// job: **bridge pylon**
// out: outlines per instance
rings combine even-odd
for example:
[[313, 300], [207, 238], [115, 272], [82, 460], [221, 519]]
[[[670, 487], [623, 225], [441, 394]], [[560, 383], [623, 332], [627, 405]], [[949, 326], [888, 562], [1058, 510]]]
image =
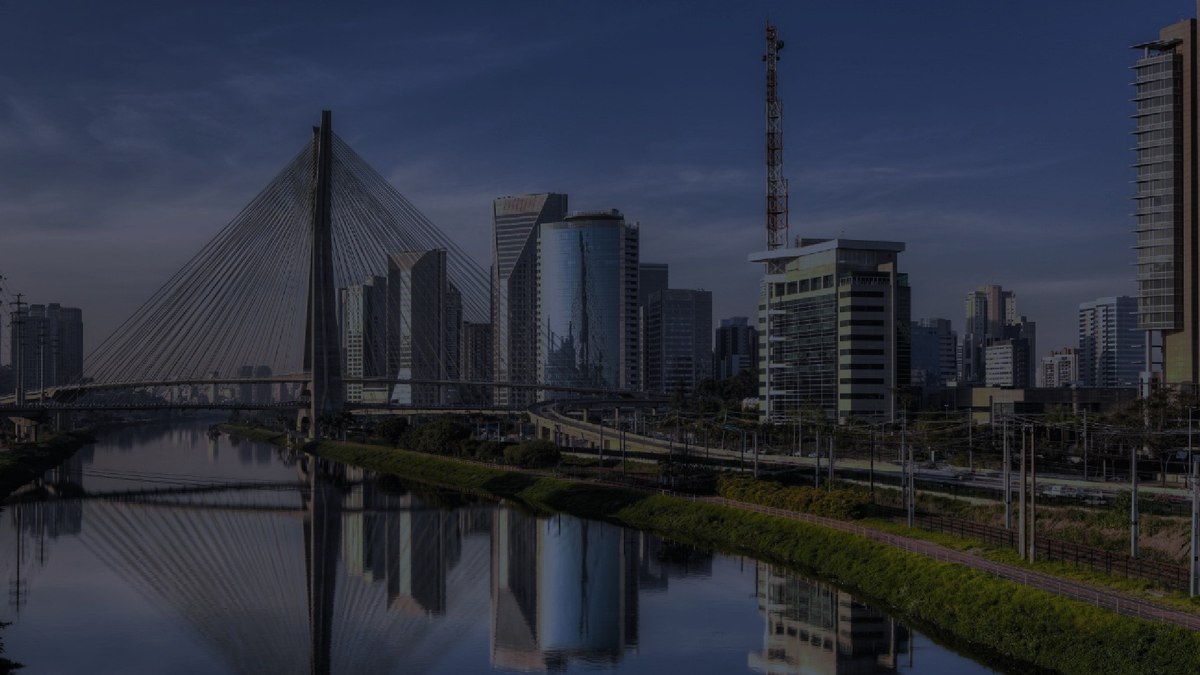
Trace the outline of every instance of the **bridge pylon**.
[[340, 339], [338, 329], [336, 297], [337, 292], [334, 275], [332, 226], [333, 136], [330, 110], [322, 111], [320, 127], [314, 128], [313, 149], [314, 157], [312, 183], [311, 256], [304, 356], [305, 370], [312, 374], [307, 388], [310, 396], [308, 434], [314, 439], [320, 432], [319, 426], [322, 419], [340, 411], [344, 394], [342, 378]]

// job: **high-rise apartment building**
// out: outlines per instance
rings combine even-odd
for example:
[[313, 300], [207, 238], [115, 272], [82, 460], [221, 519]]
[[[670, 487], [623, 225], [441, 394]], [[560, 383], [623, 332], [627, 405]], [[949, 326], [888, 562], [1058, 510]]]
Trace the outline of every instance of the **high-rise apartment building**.
[[[574, 387], [612, 389], [637, 389], [640, 384], [640, 370], [637, 303], [639, 230], [637, 224], [627, 224], [619, 211], [613, 210], [574, 213], [560, 221], [540, 224], [538, 239], [538, 323], [537, 380], [542, 383]], [[547, 390], [547, 398], [559, 395]]]
[[904, 243], [837, 239], [802, 239], [798, 248], [778, 249], [750, 255], [750, 262], [768, 263], [779, 272], [765, 276], [759, 307], [759, 417], [768, 420], [792, 420], [804, 410], [817, 409], [829, 417], [897, 420], [900, 393], [908, 387], [911, 368], [910, 297], [907, 276], [898, 272], [898, 254], [904, 250]]
[[[967, 294], [965, 304], [966, 323], [962, 343], [962, 355], [960, 363], [960, 381], [969, 384], [982, 384], [988, 382], [986, 355], [988, 346], [994, 342], [1020, 340], [1026, 342], [1025, 347], [1017, 347], [1017, 353], [1023, 352], [1031, 355], [1036, 353], [1036, 324], [1018, 313], [1016, 293], [1004, 290], [999, 284], [987, 284]], [[1015, 375], [1012, 380], [1026, 384], [994, 385], [999, 386], [1027, 386], [1034, 381], [1035, 369], [1031, 356], [1020, 361], [1025, 364], [1026, 373]]]
[[[567, 214], [567, 194], [542, 193], [497, 198], [493, 203], [491, 316], [493, 323], [493, 369], [495, 382], [534, 383], [537, 377], [538, 329], [537, 314], [538, 286], [538, 235], [540, 224], [561, 221]], [[535, 401], [535, 390], [498, 388], [495, 392], [496, 405], [524, 406]]]
[[912, 384], [919, 387], [926, 393], [942, 389], [957, 378], [958, 339], [950, 320], [938, 318], [928, 318], [912, 322], [911, 330], [912, 350]]
[[81, 309], [51, 304], [29, 304], [13, 317], [11, 328], [10, 355], [14, 371], [20, 370], [25, 392], [76, 382], [83, 374], [83, 326]]
[[659, 393], [692, 392], [700, 381], [712, 377], [712, 293], [705, 290], [663, 289], [651, 293], [645, 306], [646, 352], [645, 390]]
[[1146, 335], [1138, 326], [1138, 307], [1137, 298], [1127, 296], [1104, 297], [1079, 305], [1079, 378], [1081, 385], [1089, 387], [1134, 387], [1138, 385], [1140, 374], [1144, 367], [1144, 354], [1143, 341]]
[[1067, 387], [1079, 384], [1080, 378], [1080, 354], [1077, 348], [1067, 347], [1060, 350], [1052, 351], [1049, 356], [1042, 357], [1038, 370], [1036, 386], [1040, 388], [1052, 388]]
[[1020, 388], [1029, 388], [1034, 382], [1034, 368], [1032, 367], [1033, 357], [1029, 341], [1022, 339], [990, 339], [985, 347], [984, 356], [985, 378], [983, 384], [989, 387]]
[[1134, 65], [1135, 143], [1136, 191], [1135, 195], [1138, 325], [1145, 334], [1143, 349], [1147, 383], [1151, 379], [1171, 385], [1192, 387], [1200, 378], [1200, 277], [1197, 258], [1198, 192], [1198, 152], [1194, 140], [1200, 132], [1197, 121], [1197, 63], [1196, 19], [1187, 19], [1161, 29], [1159, 39], [1134, 46], [1141, 52]]
[[719, 380], [728, 379], [747, 369], [754, 369], [757, 373], [758, 359], [758, 340], [757, 329], [748, 323], [748, 317], [732, 317], [721, 320], [720, 325], [715, 331], [714, 360], [715, 378]]

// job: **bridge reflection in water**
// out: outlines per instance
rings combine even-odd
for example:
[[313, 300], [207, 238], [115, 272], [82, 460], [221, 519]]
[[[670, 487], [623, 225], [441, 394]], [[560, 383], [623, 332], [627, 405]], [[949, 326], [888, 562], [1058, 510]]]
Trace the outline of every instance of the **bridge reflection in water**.
[[[380, 673], [431, 670], [459, 647], [464, 635], [488, 616], [490, 666], [503, 670], [546, 671], [614, 665], [639, 648], [639, 598], [668, 589], [669, 580], [712, 576], [714, 556], [643, 533], [563, 515], [543, 516], [450, 492], [412, 488], [390, 479], [373, 480], [361, 471], [244, 442], [231, 449], [245, 467], [283, 462], [295, 480], [216, 481], [208, 477], [124, 472], [92, 466], [86, 451], [9, 500], [0, 539], [0, 569], [9, 579], [10, 609], [17, 610], [29, 597], [29, 577], [45, 565], [58, 538], [77, 537], [93, 555], [165, 614], [179, 618], [234, 673]], [[908, 645], [907, 631], [829, 585], [806, 580], [761, 563], [757, 564], [757, 598], [765, 632], [761, 651], [752, 650], [745, 665], [758, 672], [895, 673], [898, 653]], [[210, 459], [221, 457], [227, 438], [207, 444]]]

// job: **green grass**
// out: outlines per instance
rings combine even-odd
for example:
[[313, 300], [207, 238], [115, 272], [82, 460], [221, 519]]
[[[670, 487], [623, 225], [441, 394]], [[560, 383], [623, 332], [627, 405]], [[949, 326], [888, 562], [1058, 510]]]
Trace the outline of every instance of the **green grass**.
[[[537, 508], [611, 520], [634, 528], [650, 530], [721, 550], [739, 552], [782, 563], [833, 581], [866, 599], [887, 606], [903, 620], [930, 626], [1006, 660], [1069, 673], [1153, 673], [1200, 672], [1200, 635], [1178, 627], [1128, 618], [1082, 603], [1000, 579], [966, 567], [939, 562], [849, 534], [799, 522], [683, 499], [564, 481], [537, 475], [511, 473], [421, 454], [351, 443], [320, 443], [312, 449], [322, 456], [415, 480], [520, 500]], [[940, 534], [936, 540], [954, 539]]]

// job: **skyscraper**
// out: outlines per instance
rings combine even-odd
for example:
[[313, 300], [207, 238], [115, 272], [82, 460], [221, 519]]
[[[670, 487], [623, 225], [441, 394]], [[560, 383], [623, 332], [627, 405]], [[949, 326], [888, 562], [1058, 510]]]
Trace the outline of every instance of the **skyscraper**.
[[715, 332], [714, 358], [715, 368], [715, 378], [719, 380], [730, 378], [747, 369], [758, 370], [758, 340], [757, 329], [748, 323], [748, 317], [732, 317], [721, 320], [720, 325]]
[[[1031, 357], [1020, 358], [1020, 354], [1036, 355], [1036, 324], [1018, 313], [1016, 293], [1004, 290], [999, 284], [987, 284], [967, 294], [965, 302], [966, 324], [964, 329], [960, 379], [967, 384], [982, 384], [989, 381], [986, 362], [987, 347], [994, 342], [1004, 340], [1024, 340], [1024, 345], [1015, 347], [1018, 358], [1012, 363], [1021, 362], [1024, 372], [1002, 378], [1006, 382], [1013, 382], [1002, 386], [1029, 386], [1034, 381], [1035, 367]], [[996, 381], [996, 367], [994, 362], [991, 380]]]
[[651, 293], [645, 305], [647, 365], [644, 390], [659, 393], [692, 392], [700, 381], [712, 377], [712, 293], [705, 290], [663, 289]]
[[[396, 378], [433, 381], [446, 380], [450, 351], [447, 346], [448, 321], [453, 314], [450, 305], [453, 294], [446, 275], [446, 250], [410, 251], [390, 253], [388, 257], [387, 300], [388, 304], [386, 350], [388, 374]], [[440, 405], [446, 402], [443, 385], [429, 383], [396, 384], [390, 397], [393, 403], [412, 405]]]
[[778, 249], [750, 255], [750, 262], [768, 263], [775, 271], [765, 278], [759, 306], [759, 416], [771, 421], [793, 419], [805, 409], [818, 409], [830, 418], [864, 417], [885, 420], [897, 419], [900, 392], [908, 386], [911, 372], [910, 297], [907, 276], [898, 272], [898, 254], [904, 250], [904, 243], [837, 239], [802, 239], [798, 248]]
[[538, 322], [537, 381], [564, 386], [607, 389], [630, 389], [639, 387], [637, 300], [638, 225], [627, 224], [619, 211], [611, 210], [574, 213], [560, 222], [544, 223], [540, 226], [538, 250]]
[[1133, 46], [1141, 52], [1134, 65], [1135, 145], [1136, 190], [1135, 199], [1138, 305], [1138, 325], [1146, 334], [1142, 347], [1147, 377], [1171, 385], [1195, 385], [1200, 367], [1200, 317], [1197, 257], [1198, 214], [1195, 206], [1198, 196], [1198, 152], [1193, 141], [1198, 134], [1196, 19], [1188, 19], [1160, 29], [1159, 39]]
[[1145, 335], [1138, 327], [1137, 298], [1127, 296], [1104, 297], [1079, 305], [1079, 379], [1085, 387], [1134, 387], [1138, 384], [1140, 372], [1144, 369], [1144, 355], [1143, 342]]
[[[567, 194], [542, 193], [498, 198], [493, 203], [491, 313], [493, 324], [493, 365], [495, 381], [533, 383], [537, 377], [538, 328], [537, 315], [538, 285], [538, 234], [541, 223], [561, 221], [567, 214]], [[534, 401], [535, 391], [528, 389], [496, 389], [496, 405], [526, 405]]]
[[642, 375], [642, 390], [649, 389], [646, 381], [649, 371], [648, 357], [650, 351], [647, 344], [648, 317], [646, 313], [649, 296], [654, 292], [669, 289], [669, 266], [664, 263], [638, 263], [638, 299], [637, 303], [638, 321], [638, 352], [640, 360], [639, 368]]
[[50, 387], [71, 383], [81, 378], [83, 367], [83, 333], [82, 312], [79, 308], [62, 307], [57, 303], [44, 304], [32, 304], [22, 309], [11, 326], [10, 357], [15, 371], [20, 369], [26, 393], [38, 390], [43, 386]]
[[[387, 375], [387, 345], [386, 341], [388, 280], [384, 277], [370, 276], [362, 283], [339, 289], [341, 316], [341, 336], [344, 358], [343, 371], [345, 378], [379, 377]], [[364, 385], [360, 383], [346, 383], [346, 402], [364, 402]]]
[[957, 378], [957, 333], [953, 330], [951, 320], [934, 317], [912, 322], [912, 382], [914, 386], [920, 386], [925, 393], [941, 389]]

